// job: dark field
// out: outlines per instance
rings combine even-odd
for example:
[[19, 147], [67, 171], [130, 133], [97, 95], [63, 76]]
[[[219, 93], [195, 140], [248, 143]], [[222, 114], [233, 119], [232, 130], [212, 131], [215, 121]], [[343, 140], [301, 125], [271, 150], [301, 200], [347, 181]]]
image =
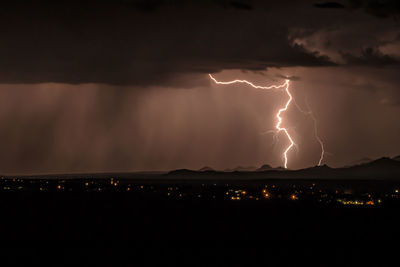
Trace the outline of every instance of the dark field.
[[[146, 179], [69, 177], [25, 178], [4, 178], [0, 180], [0, 206], [2, 214], [0, 224], [2, 243], [7, 245], [9, 250], [4, 250], [7, 261], [19, 266], [34, 263], [55, 266], [176, 266], [297, 266], [301, 265], [326, 266], [394, 266], [390, 263], [397, 258], [390, 253], [400, 237], [400, 205], [397, 181], [357, 180], [259, 180], [249, 181], [160, 180], [149, 174]], [[20, 250], [21, 245], [30, 247], [27, 251]], [[9, 249], [18, 246], [19, 250]], [[378, 251], [384, 247], [384, 253]]]
[[1, 229], [7, 229], [2, 235], [2, 239], [87, 240], [156, 240], [164, 243], [170, 240], [193, 240], [225, 242], [239, 242], [255, 240], [288, 239], [338, 239], [394, 239], [400, 236], [400, 224], [399, 207], [337, 207], [311, 206], [304, 203], [291, 203], [283, 202], [261, 203], [217, 201], [142, 199], [132, 197], [127, 193], [34, 193], [26, 194], [15, 193], [1, 196], [3, 218], [1, 224]]
[[278, 240], [394, 240], [400, 237], [400, 204], [396, 181], [337, 181], [303, 180], [233, 181], [214, 182], [165, 180], [87, 179], [3, 179], [0, 197], [0, 205], [2, 212], [1, 229], [8, 229], [1, 234], [2, 240], [49, 240], [113, 242], [123, 241], [168, 243], [173, 241], [230, 244], [251, 244], [257, 241]]

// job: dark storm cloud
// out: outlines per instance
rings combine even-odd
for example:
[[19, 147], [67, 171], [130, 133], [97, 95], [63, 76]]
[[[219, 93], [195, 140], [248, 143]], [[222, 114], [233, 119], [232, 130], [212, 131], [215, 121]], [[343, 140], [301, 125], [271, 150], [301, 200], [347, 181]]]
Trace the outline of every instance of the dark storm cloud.
[[[398, 58], [389, 53], [395, 51], [397, 44], [383, 35], [396, 32], [393, 20], [385, 19], [378, 23], [369, 16], [361, 14], [356, 10], [375, 10], [382, 15], [385, 10], [396, 12], [397, 1], [379, 1], [379, 5], [373, 1], [319, 2], [314, 4], [300, 1], [249, 1], [211, 0], [207, 1], [157, 0], [50, 1], [3, 1], [0, 5], [0, 83], [30, 83], [53, 82], [74, 84], [91, 83], [144, 86], [153, 85], [191, 87], [187, 77], [230, 69], [262, 71], [269, 67], [314, 66], [329, 66], [339, 64], [367, 64], [380, 66], [398, 64]], [[199, 79], [198, 84], [204, 84], [208, 81]], [[383, 44], [388, 51], [380, 50]]]
[[[75, 84], [80, 83], [100, 83], [134, 85], [152, 85], [162, 83], [167, 86], [176, 84], [176, 76], [183, 76], [189, 73], [202, 73], [215, 72], [226, 69], [264, 70], [268, 67], [303, 66], [320, 66], [332, 64], [328, 59], [291, 42], [288, 38], [289, 26], [284, 18], [276, 13], [282, 6], [254, 4], [255, 8], [246, 1], [207, 1], [196, 4], [186, 1], [60, 1], [56, 3], [48, 1], [2, 3], [0, 10], [0, 31], [2, 35], [0, 46], [0, 83], [29, 83], [54, 82]], [[225, 4], [233, 8], [224, 8]]]
[[[136, 8], [141, 9], [147, 11], [153, 11], [158, 8], [164, 6], [179, 6], [181, 7], [190, 1], [180, 0], [122, 0], [122, 3], [130, 5]], [[204, 0], [205, 3], [226, 8], [236, 8], [240, 9], [251, 10], [253, 7], [250, 0], [208, 0]]]
[[230, 5], [233, 7], [241, 9], [250, 10], [253, 8], [251, 4], [245, 2], [249, 2], [247, 1], [230, 1]]
[[341, 4], [336, 2], [325, 2], [323, 3], [318, 3], [314, 4], [315, 7], [320, 8], [344, 8], [344, 5]]
[[383, 19], [379, 17], [373, 16], [363, 10], [360, 5], [358, 8], [335, 9], [330, 8], [320, 9], [320, 13], [327, 15], [326, 19], [317, 18], [321, 22], [323, 22], [323, 26], [308, 25], [291, 29], [290, 37], [293, 42], [301, 46], [305, 49], [311, 52], [328, 57], [331, 61], [336, 63], [341, 66], [358, 65], [367, 65], [371, 67], [399, 67], [400, 59], [400, 43], [398, 39], [400, 32], [400, 25], [398, 21], [390, 18]]
[[364, 65], [379, 66], [396, 65], [400, 63], [400, 61], [399, 60], [392, 57], [384, 54], [378, 50], [372, 48], [368, 48], [364, 50], [363, 50], [361, 55], [359, 56], [355, 56], [348, 53], [344, 53], [343, 52], [342, 57], [346, 59], [347, 63], [350, 65]]
[[394, 17], [398, 17], [400, 13], [400, 2], [397, 0], [349, 0], [350, 5], [348, 5], [352, 8], [358, 9], [359, 8], [364, 10], [368, 13], [381, 18]]
[[382, 18], [393, 17], [397, 17], [400, 12], [400, 2], [397, 0], [348, 0], [343, 2], [344, 4], [336, 2], [323, 2], [314, 4], [314, 7], [321, 8], [330, 8], [337, 9], [337, 8], [341, 9], [345, 8], [352, 9], [363, 9], [366, 13]]

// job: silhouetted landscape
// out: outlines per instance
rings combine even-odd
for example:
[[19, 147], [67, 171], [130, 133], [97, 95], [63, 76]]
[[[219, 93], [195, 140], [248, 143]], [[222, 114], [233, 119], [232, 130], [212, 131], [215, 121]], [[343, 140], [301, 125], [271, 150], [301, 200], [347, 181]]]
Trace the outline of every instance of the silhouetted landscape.
[[231, 179], [242, 179], [246, 176], [246, 179], [307, 179], [311, 178], [318, 179], [370, 179], [377, 180], [384, 179], [395, 180], [400, 179], [400, 163], [399, 156], [391, 158], [384, 157], [376, 160], [367, 161], [361, 164], [339, 168], [331, 168], [326, 165], [311, 167], [311, 168], [296, 170], [287, 170], [279, 167], [277, 168], [273, 168], [268, 165], [264, 165], [259, 168], [253, 169], [244, 169], [241, 167], [232, 170], [218, 171], [208, 168], [203, 168], [198, 171], [189, 170], [185, 169], [172, 171], [167, 174], [170, 177], [180, 177], [184, 176], [188, 179], [194, 178], [199, 176], [208, 179], [222, 179], [226, 178]]
[[361, 165], [335, 169], [324, 166], [292, 171], [280, 169], [263, 171], [223, 172], [204, 168], [198, 171], [180, 170], [163, 173], [156, 172], [19, 176], [3, 176], [0, 181], [0, 203], [4, 218], [1, 222], [2, 229], [10, 229], [2, 234], [1, 239], [42, 240], [139, 240], [160, 242], [189, 240], [203, 242], [251, 242], [267, 240], [368, 240], [373, 239], [382, 240], [395, 239], [400, 236], [400, 175], [400, 162], [395, 159], [382, 158]]

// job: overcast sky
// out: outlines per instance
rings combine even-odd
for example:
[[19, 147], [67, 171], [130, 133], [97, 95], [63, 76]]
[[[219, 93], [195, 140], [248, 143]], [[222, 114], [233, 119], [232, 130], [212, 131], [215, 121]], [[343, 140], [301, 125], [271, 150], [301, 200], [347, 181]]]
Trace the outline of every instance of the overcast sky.
[[[282, 165], [282, 152], [289, 143], [283, 134], [277, 139], [267, 132], [276, 125], [275, 113], [287, 102], [287, 96], [281, 90], [263, 91], [243, 85], [219, 86], [209, 81], [208, 72], [220, 80], [246, 79], [260, 85], [281, 84], [286, 78], [291, 80], [290, 88], [299, 106], [305, 110], [308, 102], [318, 122], [318, 131], [327, 151], [324, 163], [334, 167], [346, 165], [364, 157], [375, 158], [400, 154], [400, 22], [399, 1], [340, 1], [336, 2], [288, 1], [230, 1], [226, 0], [202, 1], [123, 0], [76, 1], [1, 1], [0, 6], [0, 133], [0, 173], [92, 172], [113, 171], [162, 170], [209, 166], [220, 170], [237, 166]], [[290, 153], [288, 167], [296, 169], [318, 164], [320, 146], [313, 136], [313, 121], [293, 105], [283, 115], [283, 126], [288, 129], [298, 146], [297, 150]]]

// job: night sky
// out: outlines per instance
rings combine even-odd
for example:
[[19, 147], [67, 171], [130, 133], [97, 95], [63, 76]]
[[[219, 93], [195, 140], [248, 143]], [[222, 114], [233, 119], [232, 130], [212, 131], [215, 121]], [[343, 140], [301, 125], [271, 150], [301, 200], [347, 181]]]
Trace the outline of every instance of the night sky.
[[[276, 122], [275, 114], [288, 98], [282, 91], [262, 91], [243, 85], [217, 86], [209, 80], [208, 72], [220, 80], [245, 79], [260, 85], [280, 84], [289, 78], [291, 91], [298, 105], [306, 110], [308, 102], [318, 122], [318, 130], [328, 152], [323, 163], [336, 167], [352, 164], [362, 158], [374, 158], [400, 155], [400, 1], [364, 1], [360, 0], [329, 2], [314, 1], [260, 1], [208, 0], [200, 1], [168, 0], [20, 1], [0, 2], [0, 173], [103, 172], [115, 171], [166, 170], [181, 168], [199, 169], [204, 166], [220, 169], [267, 164], [282, 167], [282, 152], [287, 145], [287, 139], [282, 134], [277, 141], [268, 131], [273, 129]], [[290, 153], [289, 168], [297, 169], [317, 165], [320, 147], [314, 136], [312, 120], [292, 106], [283, 114], [284, 124], [298, 144], [298, 151]]]

